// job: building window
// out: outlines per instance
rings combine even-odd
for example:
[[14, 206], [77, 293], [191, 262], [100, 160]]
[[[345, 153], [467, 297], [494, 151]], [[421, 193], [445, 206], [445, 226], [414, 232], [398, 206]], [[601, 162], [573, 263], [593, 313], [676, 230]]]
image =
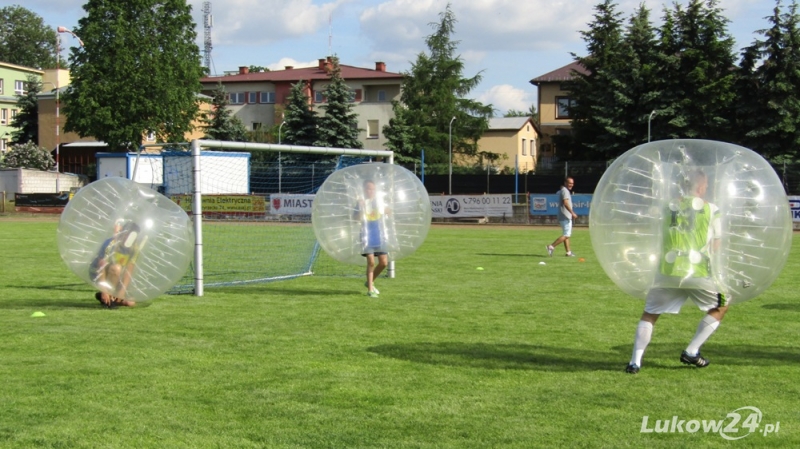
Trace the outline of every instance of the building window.
[[377, 139], [379, 136], [379, 120], [368, 120], [367, 132], [368, 132], [367, 138], [372, 139]]
[[556, 119], [570, 119], [570, 109], [576, 106], [576, 102], [568, 97], [556, 97]]
[[349, 97], [348, 101], [351, 103], [355, 102], [356, 100], [356, 93], [354, 90], [350, 90], [349, 93]]
[[257, 131], [257, 130], [261, 129], [262, 125], [262, 123], [256, 122], [252, 122], [252, 129], [253, 131]]
[[260, 103], [267, 104], [275, 103], [276, 102], [275, 97], [275, 92], [260, 92]]
[[248, 103], [251, 104], [256, 104], [257, 102], [258, 97], [258, 93], [256, 92], [249, 92], [248, 95]]
[[526, 150], [526, 139], [523, 138], [521, 144], [522, 142], [521, 148], [522, 146], [522, 153], [521, 151], [522, 156], [526, 156], [527, 155]]
[[4, 92], [4, 81], [1, 77], [0, 79], [0, 94], [1, 96]]
[[0, 153], [5, 153], [7, 150], [7, 140], [5, 139], [0, 139]]
[[7, 125], [8, 123], [8, 109], [3, 108], [0, 112], [0, 125]]
[[325, 100], [324, 95], [322, 91], [314, 91], [314, 102], [317, 103], [323, 103]]
[[380, 102], [385, 102], [386, 100], [386, 91], [384, 90], [378, 90], [377, 93], [377, 101]]
[[25, 88], [25, 81], [17, 80], [15, 82], [15, 95], [24, 95], [26, 91]]
[[245, 100], [245, 93], [241, 92], [237, 93], [230, 93], [229, 96], [229, 100], [230, 104], [244, 104]]
[[153, 131], [149, 131], [146, 137], [146, 139], [148, 142], [152, 142], [156, 140], [156, 137], [154, 132]]

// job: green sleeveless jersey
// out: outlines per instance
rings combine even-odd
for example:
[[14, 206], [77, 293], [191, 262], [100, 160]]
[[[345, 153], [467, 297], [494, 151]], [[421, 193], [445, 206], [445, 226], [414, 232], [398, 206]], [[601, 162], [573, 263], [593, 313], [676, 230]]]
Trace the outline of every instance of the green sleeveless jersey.
[[661, 274], [668, 276], [685, 278], [689, 277], [705, 278], [710, 276], [709, 255], [709, 248], [713, 239], [719, 238], [719, 225], [720, 213], [717, 207], [697, 197], [685, 197], [671, 203], [664, 221], [664, 234], [662, 249]]

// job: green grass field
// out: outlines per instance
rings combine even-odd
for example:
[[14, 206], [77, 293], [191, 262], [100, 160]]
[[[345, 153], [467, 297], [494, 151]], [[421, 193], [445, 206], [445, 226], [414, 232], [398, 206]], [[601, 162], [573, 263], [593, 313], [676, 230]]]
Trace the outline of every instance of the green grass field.
[[[26, 220], [0, 216], [0, 448], [445, 448], [666, 447], [800, 447], [800, 347], [800, 304], [797, 280], [800, 255], [796, 249], [778, 280], [762, 297], [734, 307], [702, 351], [713, 363], [704, 370], [682, 366], [678, 360], [703, 314], [690, 305], [680, 315], [661, 317], [638, 376], [624, 374], [643, 302], [624, 296], [605, 275], [592, 253], [588, 230], [576, 229], [572, 249], [587, 261], [563, 257], [562, 247], [549, 259], [543, 247], [559, 234], [557, 230], [531, 227], [482, 227], [434, 226], [421, 250], [398, 263], [396, 279], [379, 279], [380, 299], [366, 298], [361, 277], [306, 277], [283, 282], [206, 290], [205, 296], [163, 296], [138, 309], [105, 310], [92, 298], [93, 290], [66, 269], [57, 252], [55, 219]], [[659, 420], [722, 420], [741, 407], [756, 407], [764, 414], [753, 434], [736, 422], [738, 441], [728, 441], [717, 432], [642, 432], [643, 417], [648, 416], [647, 431]], [[777, 432], [763, 436], [765, 427], [779, 423]], [[38, 310], [46, 317], [30, 317]]]

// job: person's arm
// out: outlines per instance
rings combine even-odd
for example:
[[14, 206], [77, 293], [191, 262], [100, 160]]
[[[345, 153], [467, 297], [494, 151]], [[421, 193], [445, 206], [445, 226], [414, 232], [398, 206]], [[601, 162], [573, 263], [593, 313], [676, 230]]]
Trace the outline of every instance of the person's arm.
[[565, 208], [569, 211], [573, 219], [577, 218], [577, 214], [573, 211], [571, 197], [569, 198], [562, 194], [562, 203]]

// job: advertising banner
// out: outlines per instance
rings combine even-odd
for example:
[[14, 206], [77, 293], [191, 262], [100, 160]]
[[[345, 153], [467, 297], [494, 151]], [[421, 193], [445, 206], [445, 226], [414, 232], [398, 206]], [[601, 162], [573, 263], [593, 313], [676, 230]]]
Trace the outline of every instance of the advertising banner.
[[513, 209], [512, 194], [498, 194], [496, 195], [433, 195], [429, 196], [432, 210], [432, 217], [438, 218], [494, 217], [513, 216]]
[[[203, 213], [260, 213], [262, 214], [266, 212], [266, 205], [264, 196], [250, 195], [202, 195], [202, 207]], [[169, 197], [186, 211], [191, 213], [192, 207], [192, 195], [170, 195]]]
[[[530, 194], [529, 200], [530, 210], [530, 215], [539, 216], [553, 216], [558, 215], [558, 211], [560, 207], [559, 198], [558, 194]], [[592, 194], [574, 194], [572, 197], [572, 203], [573, 211], [579, 216], [588, 216], [592, 198]]]
[[270, 197], [270, 214], [275, 215], [311, 215], [313, 203], [315, 195], [311, 194], [272, 194]]

